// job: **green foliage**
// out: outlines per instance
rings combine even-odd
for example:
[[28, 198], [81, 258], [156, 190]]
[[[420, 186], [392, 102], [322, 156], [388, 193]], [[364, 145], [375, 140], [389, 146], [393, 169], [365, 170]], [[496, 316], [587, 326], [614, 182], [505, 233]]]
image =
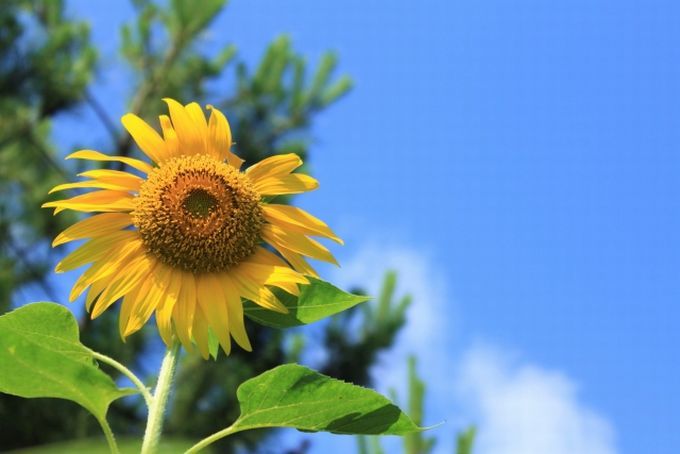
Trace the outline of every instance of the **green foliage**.
[[466, 430], [458, 434], [457, 441], [457, 449], [456, 454], [473, 454], [473, 447], [476, 434], [476, 427], [471, 427]]
[[[416, 367], [416, 358], [411, 356], [408, 361], [408, 382], [409, 386], [408, 407], [410, 416], [416, 424], [422, 425], [423, 421], [423, 417], [424, 397], [426, 388], [424, 382], [418, 377]], [[404, 452], [407, 454], [427, 454], [431, 452], [436, 440], [431, 437], [426, 437], [421, 433], [407, 434], [404, 438]]]
[[[86, 88], [91, 79], [97, 51], [89, 44], [89, 30], [84, 22], [71, 21], [64, 18], [62, 1], [6, 0], [0, 6], [0, 191], [3, 195], [0, 199], [0, 313], [8, 310], [13, 290], [30, 283], [38, 283], [49, 298], [56, 299], [53, 291], [43, 278], [50, 267], [46, 244], [40, 247], [45, 237], [51, 237], [73, 220], [69, 215], [58, 219], [39, 208], [50, 188], [64, 179], [65, 173], [55, 159], [56, 152], [50, 140], [50, 118], [75, 106], [86, 97]], [[36, 255], [36, 248], [43, 253]]]
[[358, 448], [359, 454], [384, 454], [385, 452], [382, 447], [380, 443], [380, 438], [377, 436], [365, 436], [361, 435], [357, 437], [358, 443]]
[[[136, 0], [135, 4], [138, 14], [134, 21], [121, 27], [121, 53], [134, 71], [137, 78], [137, 87], [130, 103], [130, 111], [154, 123], [158, 114], [163, 110], [162, 97], [169, 97], [182, 100], [201, 99], [205, 94], [205, 83], [221, 74], [232, 61], [236, 53], [236, 47], [228, 43], [214, 56], [206, 55], [198, 51], [197, 43], [202, 32], [208, 27], [221, 11], [226, 2], [222, 0], [209, 0], [201, 2], [201, 8], [196, 8], [195, 2], [188, 0], [174, 0], [163, 6], [147, 0]], [[126, 155], [131, 152], [132, 142], [129, 136], [122, 134], [118, 139], [118, 151]]]
[[[416, 359], [412, 355], [408, 360], [408, 409], [410, 417], [414, 424], [421, 427], [423, 423], [423, 413], [425, 390], [426, 390], [425, 383], [418, 377], [416, 367]], [[432, 452], [436, 439], [432, 437], [425, 437], [423, 432], [419, 431], [415, 431], [410, 433], [405, 434], [403, 438], [403, 452], [406, 454], [428, 454]], [[359, 451], [363, 454], [380, 454], [384, 452], [380, 442], [380, 437], [370, 437], [372, 438], [360, 437], [358, 439]], [[389, 293], [394, 292], [394, 281], [388, 278], [386, 284]]]
[[342, 76], [333, 82], [331, 77], [336, 65], [336, 58], [333, 53], [324, 53], [310, 83], [307, 79], [307, 64], [304, 58], [293, 50], [290, 38], [284, 35], [274, 40], [265, 53], [253, 75], [243, 63], [239, 63], [236, 68], [237, 80], [237, 91], [235, 96], [227, 100], [222, 106], [231, 114], [229, 118], [233, 121], [240, 133], [237, 140], [237, 149], [254, 161], [272, 154], [295, 152], [305, 159], [308, 151], [309, 141], [301, 132], [308, 127], [310, 118], [316, 113], [338, 100], [351, 89], [352, 83], [348, 76]]
[[34, 303], [22, 307], [0, 317], [0, 362], [3, 366], [0, 370], [0, 392], [27, 398], [42, 397], [50, 397], [70, 400], [79, 404], [89, 411], [100, 421], [104, 420], [110, 404], [118, 398], [135, 393], [134, 390], [118, 388], [110, 377], [98, 368], [90, 350], [79, 342], [78, 328], [76, 320], [68, 309], [55, 303]]
[[[412, 355], [408, 361], [408, 409], [410, 417], [415, 425], [422, 426], [423, 422], [423, 411], [426, 386], [417, 373], [416, 358]], [[433, 437], [426, 437], [422, 431], [416, 431], [403, 435], [403, 453], [408, 454], [430, 454], [437, 440]], [[476, 431], [475, 427], [471, 426], [457, 435], [456, 454], [472, 454]], [[379, 436], [368, 437], [364, 436], [357, 437], [359, 454], [383, 454], [384, 450], [381, 445]]]
[[305, 367], [293, 363], [280, 366], [242, 384], [237, 391], [238, 398], [241, 405], [241, 416], [232, 426], [236, 431], [262, 427], [290, 427], [306, 431], [324, 431], [341, 434], [374, 434], [401, 435], [422, 430], [410, 418], [383, 396], [371, 390], [330, 378]]
[[[0, 74], [0, 91], [9, 98], [3, 101], [20, 104], [25, 107], [36, 108], [38, 117], [47, 117], [73, 105], [83, 99], [84, 92], [91, 79], [93, 67], [96, 61], [96, 51], [89, 44], [89, 27], [83, 22], [70, 21], [63, 16], [63, 1], [40, 2], [25, 0], [9, 0], [4, 2], [0, 11], [0, 19], [3, 25], [0, 35], [0, 53], [3, 63]], [[35, 29], [29, 30], [21, 19], [20, 13], [29, 13]]]
[[289, 310], [288, 314], [283, 314], [262, 308], [251, 302], [246, 302], [244, 312], [250, 319], [260, 324], [276, 328], [287, 328], [309, 324], [351, 308], [360, 303], [367, 301], [368, 297], [350, 294], [341, 290], [329, 283], [319, 279], [309, 278], [311, 284], [303, 286], [299, 298], [284, 292], [276, 292], [280, 300]]

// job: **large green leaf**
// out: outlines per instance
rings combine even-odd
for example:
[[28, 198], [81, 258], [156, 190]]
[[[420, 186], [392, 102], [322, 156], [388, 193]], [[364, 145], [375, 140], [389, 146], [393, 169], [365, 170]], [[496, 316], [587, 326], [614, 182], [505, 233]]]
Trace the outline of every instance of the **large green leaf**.
[[103, 420], [111, 402], [125, 395], [133, 394], [136, 390], [128, 389], [119, 389], [111, 378], [97, 367], [90, 350], [79, 342], [79, 334], [77, 322], [71, 312], [63, 306], [53, 303], [34, 303], [22, 307], [0, 317], [0, 392], [27, 398], [48, 397], [67, 399], [76, 402], [95, 415], [98, 420]]
[[247, 316], [254, 321], [263, 325], [279, 328], [287, 328], [311, 323], [330, 316], [350, 308], [369, 299], [369, 297], [351, 294], [339, 289], [331, 284], [319, 279], [309, 278], [310, 284], [302, 286], [300, 296], [296, 297], [285, 292], [277, 292], [277, 296], [290, 312], [286, 314], [278, 313], [258, 306], [251, 302], [246, 302], [244, 309]]
[[372, 390], [334, 379], [297, 364], [287, 364], [275, 368], [243, 383], [236, 391], [242, 413], [232, 427], [233, 431], [238, 431], [268, 427], [290, 427], [305, 431], [324, 431], [341, 434], [373, 434], [402, 435], [422, 430], [405, 414], [385, 397]]

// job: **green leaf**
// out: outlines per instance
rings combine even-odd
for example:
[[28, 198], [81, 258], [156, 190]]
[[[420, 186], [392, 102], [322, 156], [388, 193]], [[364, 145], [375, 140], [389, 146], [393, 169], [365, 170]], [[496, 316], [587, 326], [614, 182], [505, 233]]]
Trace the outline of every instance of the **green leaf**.
[[343, 311], [368, 300], [369, 297], [351, 294], [339, 289], [331, 284], [319, 279], [309, 278], [310, 284], [301, 287], [301, 292], [299, 298], [282, 291], [277, 293], [277, 297], [290, 311], [286, 314], [278, 313], [258, 306], [251, 302], [246, 302], [244, 306], [244, 312], [251, 319], [260, 324], [277, 328], [287, 328], [311, 323]]
[[232, 432], [268, 427], [289, 427], [311, 432], [323, 431], [341, 434], [373, 434], [402, 435], [423, 430], [396, 406], [383, 396], [372, 390], [337, 380], [296, 364], [288, 364], [277, 367], [243, 383], [236, 391], [242, 413], [232, 427]]
[[92, 413], [98, 420], [103, 421], [111, 402], [121, 397], [136, 393], [134, 389], [119, 389], [111, 378], [97, 367], [90, 350], [79, 342], [78, 324], [72, 314], [66, 307], [53, 303], [32, 303], [15, 310], [0, 317], [0, 392], [27, 398], [44, 397], [61, 398], [76, 402]]

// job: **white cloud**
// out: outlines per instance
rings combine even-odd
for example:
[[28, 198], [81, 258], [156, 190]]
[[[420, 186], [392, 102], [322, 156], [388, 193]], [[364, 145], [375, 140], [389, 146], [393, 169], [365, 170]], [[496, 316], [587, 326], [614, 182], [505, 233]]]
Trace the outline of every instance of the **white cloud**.
[[408, 310], [406, 326], [402, 329], [393, 348], [381, 356], [373, 371], [373, 376], [379, 379], [378, 390], [396, 389], [399, 395], [406, 395], [407, 367], [407, 356], [417, 353], [419, 370], [429, 380], [432, 394], [446, 392], [451, 384], [438, 381], [435, 377], [449, 375], [452, 363], [449, 346], [453, 344], [452, 333], [457, 331], [453, 328], [457, 323], [454, 315], [458, 313], [442, 270], [434, 266], [436, 262], [431, 252], [377, 242], [373, 242], [362, 248], [349, 260], [344, 260], [333, 281], [346, 288], [353, 285], [363, 285], [372, 296], [379, 296], [385, 272], [394, 269], [398, 275], [395, 301], [407, 294], [412, 296], [412, 303]]
[[[454, 359], [449, 348], [453, 344], [452, 335], [457, 311], [444, 273], [435, 264], [434, 253], [401, 246], [395, 241], [372, 241], [349, 257], [341, 260], [342, 268], [334, 270], [331, 281], [343, 288], [360, 285], [372, 296], [379, 297], [385, 273], [389, 270], [396, 271], [398, 277], [394, 300], [398, 301], [405, 295], [411, 295], [413, 299], [408, 311], [406, 325], [401, 331], [393, 348], [381, 356], [372, 371], [377, 390], [385, 394], [392, 390], [396, 390], [401, 402], [407, 402], [407, 357], [416, 353], [418, 360], [418, 372], [427, 383], [429, 400], [426, 424], [436, 424], [447, 417], [446, 411], [454, 407], [455, 398], [450, 381], [440, 377], [450, 377]], [[312, 452], [323, 452], [327, 442], [334, 452], [355, 452], [354, 440], [336, 439], [330, 440], [319, 440]], [[449, 454], [453, 451], [452, 428], [443, 427], [435, 451]], [[401, 440], [397, 437], [385, 437], [381, 442], [387, 452], [401, 452]]]
[[433, 266], [434, 261], [430, 253], [398, 246], [372, 244], [360, 249], [358, 253], [348, 260], [343, 261], [342, 268], [337, 271], [334, 281], [345, 287], [353, 285], [368, 286], [367, 291], [376, 298], [379, 294], [385, 273], [389, 270], [397, 270], [398, 282], [396, 293], [397, 300], [407, 293], [414, 298], [408, 314], [408, 324], [401, 334], [400, 343], [413, 349], [423, 350], [432, 346], [435, 341], [443, 341], [453, 322], [452, 315], [456, 312], [449, 309], [442, 315], [445, 304], [450, 303], [446, 281], [441, 271]]
[[562, 373], [548, 370], [529, 364], [519, 364], [511, 354], [487, 347], [473, 347], [464, 356], [458, 379], [458, 390], [464, 397], [468, 413], [479, 424], [476, 454], [528, 454], [537, 453], [560, 454], [586, 453], [591, 454], [612, 454], [616, 452], [613, 429], [610, 423], [579, 400], [577, 387], [574, 382]]
[[[379, 390], [396, 389], [400, 396], [406, 397], [406, 358], [410, 353], [418, 356], [418, 371], [427, 384], [426, 425], [446, 421], [431, 433], [438, 439], [435, 449], [436, 454], [454, 452], [454, 432], [473, 423], [478, 429], [474, 454], [615, 454], [614, 431], [610, 423], [581, 401], [574, 381], [562, 372], [547, 370], [537, 365], [518, 362], [516, 356], [501, 347], [463, 345], [459, 320], [460, 306], [456, 302], [444, 271], [438, 267], [432, 253], [383, 242], [373, 242], [350, 258], [342, 261], [343, 266], [331, 280], [342, 286], [365, 285], [370, 294], [378, 296], [385, 270], [393, 269], [398, 272], [397, 297], [407, 293], [413, 295], [413, 302], [408, 314], [407, 322], [394, 349], [382, 357], [374, 372]], [[382, 441], [388, 452], [400, 452], [400, 440], [386, 439]]]

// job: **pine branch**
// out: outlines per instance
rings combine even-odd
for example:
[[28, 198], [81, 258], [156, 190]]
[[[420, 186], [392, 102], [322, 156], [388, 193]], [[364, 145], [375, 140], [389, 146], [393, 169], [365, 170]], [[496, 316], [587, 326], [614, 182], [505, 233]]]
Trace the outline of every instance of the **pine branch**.
[[102, 124], [105, 129], [111, 137], [114, 143], [118, 143], [120, 139], [117, 126], [112, 120], [102, 105], [98, 101], [91, 91], [88, 89], [85, 93], [85, 97], [87, 104], [91, 107], [95, 114]]
[[33, 264], [24, 250], [14, 243], [13, 239], [3, 242], [11, 251], [15, 258], [19, 260], [26, 271], [28, 276], [32, 279], [28, 282], [35, 282], [43, 291], [50, 300], [55, 302], [59, 300], [51, 285], [46, 280], [43, 272], [42, 272]]

